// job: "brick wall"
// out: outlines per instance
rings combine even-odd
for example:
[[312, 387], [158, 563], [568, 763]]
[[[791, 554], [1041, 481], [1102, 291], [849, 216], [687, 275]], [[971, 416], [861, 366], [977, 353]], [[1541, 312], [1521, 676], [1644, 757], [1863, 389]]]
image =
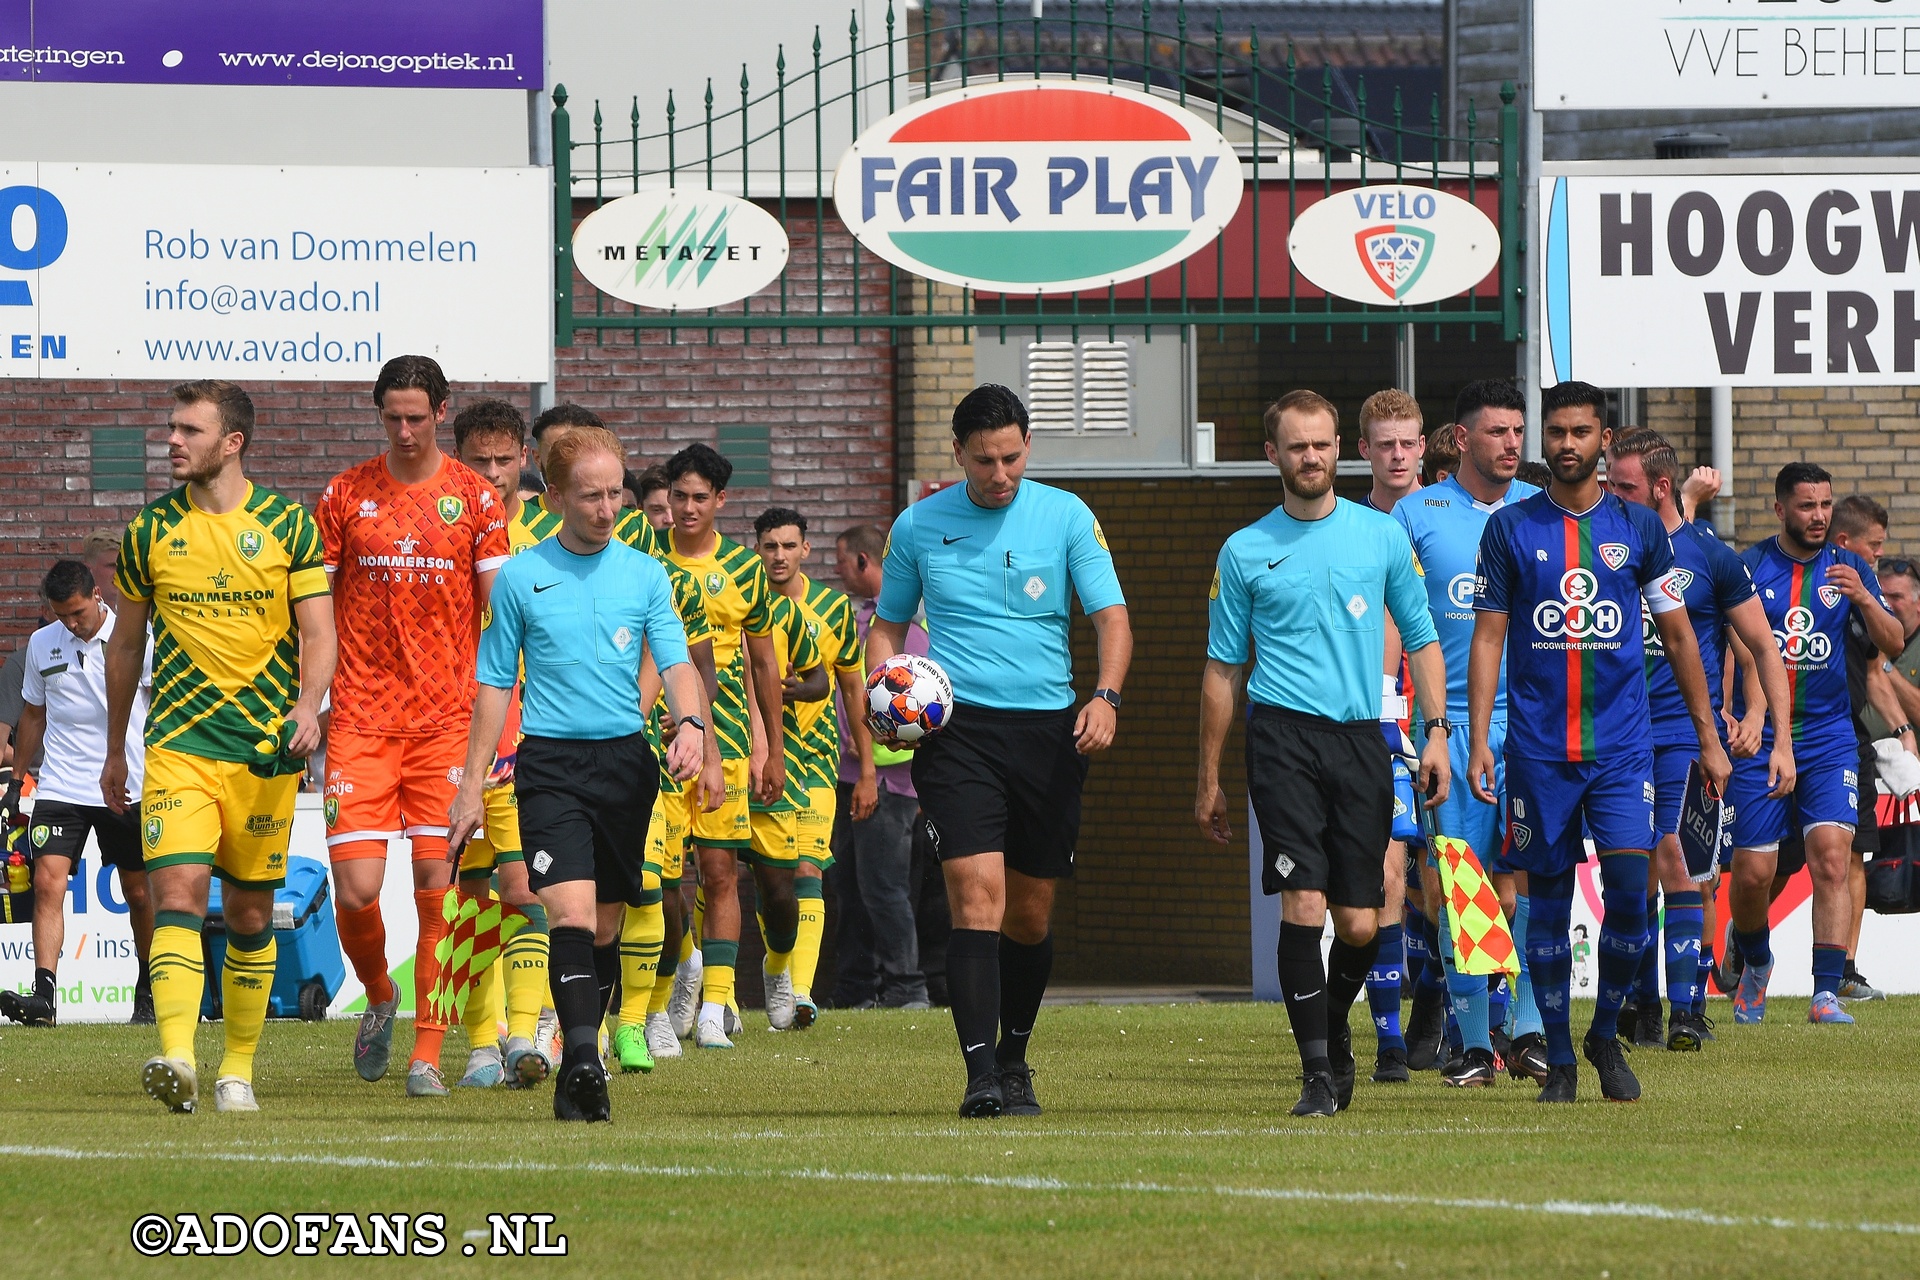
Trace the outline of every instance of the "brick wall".
[[[902, 507], [916, 498], [918, 481], [958, 479], [960, 475], [951, 453], [951, 417], [955, 404], [976, 385], [973, 345], [975, 330], [957, 327], [927, 329], [916, 328], [899, 332], [896, 380], [896, 420], [899, 425], [900, 484], [894, 496]], [[954, 315], [964, 310], [964, 293], [958, 286], [914, 280], [902, 284], [901, 309], [917, 314]]]

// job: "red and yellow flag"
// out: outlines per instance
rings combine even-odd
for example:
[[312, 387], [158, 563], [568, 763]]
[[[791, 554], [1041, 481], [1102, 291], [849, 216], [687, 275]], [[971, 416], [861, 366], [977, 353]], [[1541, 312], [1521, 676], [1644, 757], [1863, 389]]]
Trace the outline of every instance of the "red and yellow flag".
[[526, 916], [488, 891], [470, 896], [450, 887], [443, 898], [443, 918], [449, 927], [436, 946], [436, 955], [442, 967], [440, 977], [428, 1000], [435, 1015], [449, 1026], [463, 1019], [466, 1002], [481, 975], [498, 959], [504, 946], [528, 921]]
[[1495, 891], [1475, 853], [1467, 843], [1454, 837], [1438, 836], [1433, 842], [1445, 899], [1458, 972], [1469, 975], [1518, 974], [1521, 968], [1515, 944]]

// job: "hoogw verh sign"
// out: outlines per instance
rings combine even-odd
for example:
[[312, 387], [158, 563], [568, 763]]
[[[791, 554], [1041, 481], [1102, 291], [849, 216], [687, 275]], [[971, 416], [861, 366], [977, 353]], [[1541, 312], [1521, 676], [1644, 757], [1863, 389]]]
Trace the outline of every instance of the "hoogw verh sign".
[[1302, 211], [1292, 226], [1288, 247], [1295, 267], [1311, 282], [1335, 296], [1362, 303], [1407, 306], [1430, 303], [1471, 290], [1499, 265], [1499, 231], [1488, 217], [1468, 201], [1435, 189], [1395, 184], [1339, 191]]
[[624, 196], [596, 209], [574, 232], [574, 261], [586, 279], [604, 292], [639, 306], [664, 310], [684, 310], [716, 307], [750, 296], [777, 280], [789, 261], [789, 242], [778, 220], [758, 206], [738, 197], [703, 189], [663, 189]]
[[1233, 147], [1196, 114], [1138, 91], [1101, 83], [1029, 81], [993, 84], [940, 94], [895, 113], [868, 129], [847, 152], [836, 172], [834, 194], [839, 215], [865, 247], [887, 262], [924, 276], [989, 292], [1046, 293], [1098, 288], [1139, 278], [1178, 262], [1214, 240], [1239, 206], [1244, 181]]

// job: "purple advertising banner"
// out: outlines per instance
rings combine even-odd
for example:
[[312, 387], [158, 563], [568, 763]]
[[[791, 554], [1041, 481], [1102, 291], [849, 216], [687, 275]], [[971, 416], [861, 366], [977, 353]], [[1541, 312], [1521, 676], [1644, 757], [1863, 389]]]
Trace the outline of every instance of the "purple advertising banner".
[[537, 89], [543, 87], [543, 0], [0, 0], [0, 80], [180, 84]]

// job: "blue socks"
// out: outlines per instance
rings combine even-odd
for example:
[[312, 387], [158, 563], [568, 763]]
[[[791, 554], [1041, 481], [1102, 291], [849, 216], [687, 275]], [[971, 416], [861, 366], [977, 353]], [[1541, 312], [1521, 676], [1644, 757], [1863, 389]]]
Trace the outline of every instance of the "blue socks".
[[1635, 1002], [1643, 1006], [1657, 1005], [1661, 998], [1659, 971], [1661, 944], [1661, 926], [1659, 914], [1659, 897], [1657, 885], [1650, 884], [1645, 907], [1646, 932], [1644, 937], [1640, 961], [1633, 988]]
[[1699, 996], [1699, 967], [1703, 918], [1703, 895], [1697, 891], [1668, 893], [1666, 900], [1664, 935], [1667, 999], [1674, 1010], [1692, 1010]]
[[1512, 1024], [1511, 1033], [1514, 1038], [1529, 1034], [1540, 1034], [1543, 1030], [1540, 1012], [1536, 1004], [1528, 959], [1527, 938], [1530, 919], [1530, 897], [1520, 894], [1516, 899], [1516, 911], [1510, 923], [1520, 963], [1520, 973], [1512, 984]]
[[1378, 952], [1366, 980], [1367, 997], [1380, 1049], [1405, 1048], [1400, 1021], [1402, 975], [1408, 962], [1403, 926], [1391, 923], [1377, 930]]
[[1488, 977], [1488, 993], [1489, 1021], [1490, 1028], [1505, 1029], [1508, 1023], [1511, 999], [1511, 992], [1504, 975], [1497, 974]]
[[1770, 926], [1763, 924], [1759, 930], [1750, 933], [1734, 928], [1733, 939], [1746, 965], [1762, 967], [1771, 964], [1773, 959], [1770, 947]]
[[1846, 956], [1844, 947], [1815, 943], [1812, 950], [1812, 965], [1814, 994], [1816, 998], [1822, 994], [1836, 996], [1839, 987], [1844, 979]]
[[1617, 1035], [1619, 1010], [1635, 980], [1646, 943], [1646, 891], [1650, 862], [1646, 853], [1626, 852], [1601, 857], [1603, 915], [1597, 951], [1598, 991], [1591, 1034], [1603, 1039]]
[[1570, 937], [1572, 899], [1576, 881], [1573, 869], [1552, 875], [1535, 872], [1529, 873], [1529, 915], [1525, 941], [1532, 986], [1551, 1065], [1571, 1065], [1576, 1062], [1570, 1034], [1570, 1008], [1572, 960]]
[[1406, 909], [1407, 921], [1403, 937], [1403, 941], [1407, 956], [1407, 971], [1419, 987], [1431, 991], [1444, 987], [1444, 976], [1439, 955], [1437, 933], [1432, 920], [1410, 903]]
[[1491, 1053], [1490, 1018], [1487, 983], [1485, 976], [1458, 973], [1450, 928], [1447, 924], [1443, 907], [1439, 931], [1443, 961], [1452, 1014], [1459, 1028], [1462, 1049], [1481, 1048]]

